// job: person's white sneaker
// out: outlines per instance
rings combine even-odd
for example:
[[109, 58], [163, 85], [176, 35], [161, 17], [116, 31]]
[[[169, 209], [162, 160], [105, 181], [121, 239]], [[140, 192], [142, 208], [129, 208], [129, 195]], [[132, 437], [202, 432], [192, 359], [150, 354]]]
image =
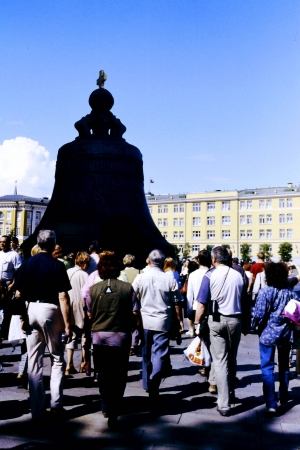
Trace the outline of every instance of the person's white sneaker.
[[274, 415], [276, 413], [276, 409], [274, 408], [266, 408], [266, 413], [272, 415]]

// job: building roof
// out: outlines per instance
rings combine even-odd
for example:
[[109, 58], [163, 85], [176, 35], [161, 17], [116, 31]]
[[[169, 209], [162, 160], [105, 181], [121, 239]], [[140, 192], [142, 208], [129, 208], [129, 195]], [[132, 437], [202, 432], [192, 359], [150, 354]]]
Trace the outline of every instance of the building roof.
[[21, 202], [40, 203], [44, 203], [48, 204], [50, 200], [46, 197], [42, 198], [37, 198], [21, 195], [3, 195], [5, 196], [0, 196], [0, 202]]

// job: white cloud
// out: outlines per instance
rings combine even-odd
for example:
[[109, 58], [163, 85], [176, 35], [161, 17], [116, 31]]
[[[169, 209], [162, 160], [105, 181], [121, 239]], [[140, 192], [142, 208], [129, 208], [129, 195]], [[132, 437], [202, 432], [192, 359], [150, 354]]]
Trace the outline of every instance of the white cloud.
[[0, 146], [0, 159], [1, 163], [0, 174], [0, 195], [10, 195], [14, 193], [15, 180], [18, 180], [18, 194], [29, 196], [38, 197], [48, 196], [52, 194], [54, 183], [55, 161], [50, 159], [50, 153], [42, 146], [38, 142], [26, 137], [16, 137], [15, 139], [5, 140]]

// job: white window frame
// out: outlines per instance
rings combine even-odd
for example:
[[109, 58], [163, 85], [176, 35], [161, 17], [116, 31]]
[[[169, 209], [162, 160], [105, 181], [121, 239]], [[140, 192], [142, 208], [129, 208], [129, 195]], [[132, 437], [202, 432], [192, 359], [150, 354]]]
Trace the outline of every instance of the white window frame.
[[174, 233], [173, 231], [173, 240], [178, 240], [179, 237], [178, 232], [179, 231], [175, 231]]
[[285, 239], [285, 229], [280, 229], [279, 232], [279, 238], [281, 239]]
[[265, 230], [259, 230], [259, 239], [265, 239]]
[[266, 209], [269, 210], [267, 209], [272, 209], [272, 200], [268, 199], [267, 201], [266, 199]]
[[246, 225], [246, 216], [245, 215], [241, 215], [240, 218], [240, 225]]
[[286, 201], [286, 207], [288, 208], [292, 208], [292, 198], [287, 198]]
[[162, 210], [162, 205], [159, 205], [158, 208], [158, 214], [162, 214], [163, 208]]
[[260, 210], [265, 209], [265, 200], [259, 200], [259, 208]]
[[184, 213], [184, 204], [180, 204], [179, 207], [179, 211], [180, 213]]
[[162, 219], [163, 218], [159, 218], [157, 224], [158, 227], [162, 227], [162, 222], [163, 224]]
[[240, 239], [246, 239], [246, 234], [245, 230], [240, 230]]
[[201, 203], [193, 203], [193, 212], [200, 212], [201, 210]]
[[162, 232], [163, 237], [166, 239], [168, 239], [168, 232], [164, 231], [165, 232]]
[[271, 229], [267, 229], [266, 232], [266, 239], [272, 239], [272, 230]]
[[247, 239], [252, 239], [252, 230], [247, 230]]
[[200, 217], [193, 217], [192, 222], [194, 227], [195, 226], [199, 226], [201, 225], [201, 221]]
[[293, 223], [293, 215], [290, 213], [286, 215], [286, 223], [290, 223], [289, 224]]
[[215, 216], [207, 216], [207, 226], [214, 226], [215, 224]]
[[215, 202], [207, 202], [207, 212], [214, 212], [215, 210]]
[[215, 238], [215, 230], [207, 230], [207, 239], [210, 240], [214, 240]]
[[222, 225], [230, 225], [231, 223], [231, 216], [222, 216]]
[[272, 214], [267, 214], [266, 217], [266, 224], [272, 224]]
[[163, 208], [164, 214], [167, 214], [168, 212], [168, 205], [164, 205]]
[[285, 222], [285, 214], [279, 214], [279, 222], [280, 224], [284, 224]]
[[173, 221], [173, 226], [176, 227], [178, 226], [179, 222], [178, 218], [174, 218]]
[[230, 239], [230, 230], [222, 230], [222, 239]]
[[240, 201], [240, 210], [242, 211], [246, 210], [246, 202], [244, 201]]
[[184, 231], [179, 231], [179, 240], [184, 240]]
[[184, 219], [185, 218], [181, 217], [179, 219], [179, 226], [184, 226]]
[[279, 207], [280, 209], [285, 208], [285, 199], [279, 199]]
[[259, 215], [259, 224], [265, 224], [265, 215]]
[[225, 201], [223, 202], [222, 203], [222, 211], [230, 211], [230, 201]]
[[252, 200], [247, 200], [247, 210], [252, 210]]
[[173, 207], [173, 213], [178, 213], [178, 204], [174, 204]]
[[201, 232], [200, 230], [196, 230], [192, 232], [192, 238], [193, 240], [197, 240], [201, 238]]
[[168, 225], [168, 220], [169, 219], [165, 218], [163, 220], [163, 227], [167, 227]]
[[252, 215], [247, 215], [247, 225], [252, 225]]
[[195, 244], [193, 245], [192, 246], [192, 253], [199, 253], [200, 249], [200, 245], [199, 244]]
[[291, 229], [287, 229], [287, 237], [288, 239], [292, 239], [293, 237], [293, 230]]

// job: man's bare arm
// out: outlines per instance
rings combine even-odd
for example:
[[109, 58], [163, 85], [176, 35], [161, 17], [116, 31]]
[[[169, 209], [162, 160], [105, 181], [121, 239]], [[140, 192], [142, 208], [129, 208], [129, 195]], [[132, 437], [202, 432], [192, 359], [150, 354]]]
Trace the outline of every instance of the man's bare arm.
[[62, 314], [65, 326], [65, 332], [68, 337], [68, 344], [71, 340], [70, 319], [70, 300], [68, 292], [60, 292], [59, 295], [59, 301]]
[[205, 305], [199, 302], [198, 301], [197, 308], [195, 316], [195, 324], [200, 324], [205, 314]]
[[176, 302], [175, 305], [175, 309], [176, 313], [180, 326], [180, 333], [183, 333], [184, 329], [184, 325], [182, 317], [182, 307], [180, 305], [181, 302]]

